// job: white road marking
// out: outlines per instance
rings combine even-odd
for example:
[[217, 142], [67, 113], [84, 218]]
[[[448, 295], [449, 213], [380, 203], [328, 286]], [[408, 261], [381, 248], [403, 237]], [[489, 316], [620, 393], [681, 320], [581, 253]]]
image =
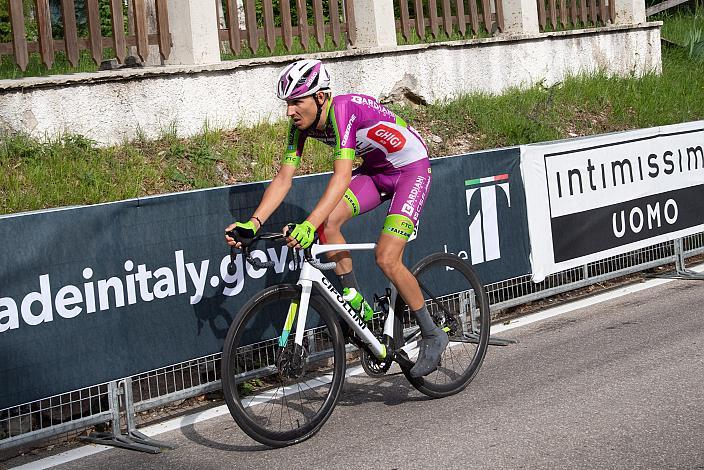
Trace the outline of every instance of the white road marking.
[[[655, 287], [666, 284], [674, 280], [665, 278], [652, 278], [640, 283], [617, 288], [609, 291], [586, 298], [550, 308], [522, 317], [516, 319], [504, 324], [491, 326], [491, 334], [499, 333], [560, 315], [607, 301]], [[704, 272], [704, 264], [689, 269], [698, 273]]]

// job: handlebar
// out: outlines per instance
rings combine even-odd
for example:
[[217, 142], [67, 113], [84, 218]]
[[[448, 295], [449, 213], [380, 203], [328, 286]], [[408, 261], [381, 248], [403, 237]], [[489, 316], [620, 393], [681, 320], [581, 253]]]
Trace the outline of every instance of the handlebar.
[[331, 270], [335, 268], [337, 263], [335, 262], [330, 262], [324, 263], [320, 262], [315, 259], [311, 258], [306, 260], [314, 267], [322, 271], [329, 270]]
[[[226, 234], [241, 244], [241, 250], [247, 261], [250, 265], [257, 269], [264, 269], [275, 266], [273, 261], [267, 261], [263, 262], [257, 258], [251, 256], [250, 251], [259, 241], [264, 240], [278, 241], [287, 239], [289, 235], [278, 232], [263, 232], [256, 235], [252, 238], [245, 238], [241, 237], [233, 230], [225, 232]], [[309, 263], [314, 267], [322, 271], [336, 268], [336, 262], [328, 262], [326, 263], [320, 262], [313, 258], [310, 247], [303, 250], [305, 259]], [[231, 260], [227, 269], [229, 275], [234, 275], [236, 271], [234, 260], [236, 255], [237, 248], [231, 246], [230, 254]], [[318, 239], [318, 235], [315, 233], [314, 244]]]

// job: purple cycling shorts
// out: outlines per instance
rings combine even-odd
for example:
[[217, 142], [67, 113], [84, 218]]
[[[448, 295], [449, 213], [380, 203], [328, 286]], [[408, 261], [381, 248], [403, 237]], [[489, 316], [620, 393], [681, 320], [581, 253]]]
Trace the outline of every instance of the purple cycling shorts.
[[399, 168], [377, 170], [368, 168], [363, 165], [355, 170], [349, 187], [344, 196], [345, 201], [351, 209], [354, 216], [367, 212], [375, 208], [385, 201], [391, 198], [391, 202], [382, 233], [388, 233], [407, 240], [417, 228], [419, 218], [430, 188], [432, 178], [429, 159], [425, 158]]

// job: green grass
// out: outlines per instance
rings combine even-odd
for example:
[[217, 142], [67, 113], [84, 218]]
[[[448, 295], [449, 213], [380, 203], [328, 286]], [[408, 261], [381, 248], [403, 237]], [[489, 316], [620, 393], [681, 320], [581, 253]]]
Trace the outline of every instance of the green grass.
[[[86, 72], [96, 72], [100, 66], [94, 62], [89, 51], [80, 51], [79, 58], [79, 63], [77, 67], [72, 66], [63, 52], [55, 52], [54, 61], [50, 70], [42, 63], [40, 55], [36, 53], [29, 54], [29, 62], [26, 71], [23, 71], [14, 64], [14, 57], [10, 56], [0, 56], [0, 79], [16, 79], [27, 77], [43, 76], [64, 74]], [[105, 49], [103, 52], [103, 59], [108, 59], [114, 56], [112, 49]]]
[[664, 21], [662, 32], [663, 37], [674, 43], [683, 47], [687, 53], [688, 57], [698, 63], [704, 63], [704, 5], [698, 3], [693, 14], [687, 11], [663, 12], [656, 18]]
[[[56, 140], [40, 141], [21, 134], [0, 136], [0, 214], [55, 207], [97, 203], [190, 189], [198, 189], [246, 181], [258, 181], [272, 178], [286, 137], [287, 125], [283, 121], [275, 125], [263, 124], [250, 128], [224, 130], [204, 128], [203, 132], [191, 139], [180, 139], [172, 131], [155, 140], [140, 138], [114, 147], [102, 148], [90, 140], [74, 135], [65, 135]], [[301, 172], [308, 173], [327, 171], [331, 165], [331, 157], [328, 147], [313, 141], [307, 147], [307, 157]]]
[[346, 42], [345, 34], [341, 32], [340, 45], [333, 44], [332, 36], [326, 34], [325, 41], [321, 47], [315, 38], [309, 36], [309, 45], [307, 51], [303, 46], [298, 36], [293, 38], [290, 52], [285, 47], [282, 38], [277, 38], [275, 47], [270, 52], [264, 39], [260, 39], [256, 53], [252, 52], [249, 47], [243, 46], [239, 54], [234, 54], [229, 48], [229, 44], [224, 44], [221, 54], [222, 60], [226, 60], [247, 59], [257, 57], [267, 57], [287, 55], [294, 55], [341, 50], [346, 50]]
[[485, 28], [481, 27], [476, 35], [474, 33], [469, 23], [465, 35], [461, 34], [455, 27], [449, 36], [445, 31], [443, 27], [440, 27], [438, 34], [434, 36], [429, 28], [426, 28], [425, 34], [425, 38], [421, 39], [417, 32], [416, 28], [411, 28], [408, 40], [406, 40], [401, 32], [397, 32], [397, 43], [400, 45], [412, 45], [426, 43], [431, 43], [452, 41], [490, 37], [492, 36]]
[[469, 95], [450, 102], [434, 104], [426, 107], [394, 107], [397, 112], [405, 116], [426, 135], [439, 136], [442, 142], [431, 144], [431, 152], [436, 155], [454, 153], [458, 150], [479, 149], [515, 145], [631, 129], [657, 126], [695, 120], [704, 119], [704, 64], [691, 60], [684, 48], [663, 48], [663, 74], [648, 74], [640, 78], [610, 77], [604, 74], [570, 77], [563, 82], [551, 87], [536, 86], [527, 90], [512, 89], [499, 96], [480, 94]]
[[[250, 128], [216, 129], [205, 126], [201, 134], [188, 139], [178, 138], [174, 131], [165, 132], [159, 139], [138, 138], [110, 148], [101, 148], [85, 138], [69, 135], [50, 141], [42, 141], [22, 135], [0, 135], [0, 214], [61, 206], [98, 203], [155, 194], [269, 179], [274, 176], [286, 140], [287, 124], [284, 120], [274, 124], [263, 123]], [[687, 49], [680, 47], [663, 47], [663, 74], [650, 74], [640, 78], [609, 77], [603, 74], [572, 77], [552, 87], [535, 86], [527, 90], [512, 89], [499, 96], [476, 94], [423, 107], [413, 105], [392, 107], [426, 137], [433, 157], [484, 149], [640, 128], [704, 119], [704, 64], [690, 58]], [[332, 164], [330, 148], [315, 141], [309, 141], [299, 174], [330, 171]], [[686, 26], [670, 26], [671, 18], [666, 18], [663, 36], [674, 42], [685, 36], [687, 30], [702, 20], [690, 15], [690, 19], [673, 17]]]
[[663, 21], [661, 33], [662, 37], [680, 45], [686, 44], [691, 35], [693, 30], [704, 30], [704, 4], [697, 6], [694, 13], [686, 11], [678, 10], [674, 12], [666, 11], [647, 19], [654, 20]]

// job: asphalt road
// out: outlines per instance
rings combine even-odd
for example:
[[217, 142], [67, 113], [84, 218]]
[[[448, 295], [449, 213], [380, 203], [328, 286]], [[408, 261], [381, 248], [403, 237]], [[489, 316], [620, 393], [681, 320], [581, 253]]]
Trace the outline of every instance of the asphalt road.
[[100, 468], [199, 469], [243, 468], [318, 468], [331, 469], [370, 468], [402, 469], [421, 468], [589, 468], [704, 468], [704, 281], [677, 281], [500, 334], [519, 342], [508, 347], [491, 347], [478, 377], [462, 394], [434, 401], [418, 393], [398, 374], [377, 379], [355, 376], [346, 382], [341, 402], [320, 432], [307, 442], [288, 448], [271, 450], [257, 444], [240, 431], [228, 415], [157, 436], [161, 440], [178, 446], [157, 456], [122, 450], [111, 450], [56, 467], [62, 469]]

